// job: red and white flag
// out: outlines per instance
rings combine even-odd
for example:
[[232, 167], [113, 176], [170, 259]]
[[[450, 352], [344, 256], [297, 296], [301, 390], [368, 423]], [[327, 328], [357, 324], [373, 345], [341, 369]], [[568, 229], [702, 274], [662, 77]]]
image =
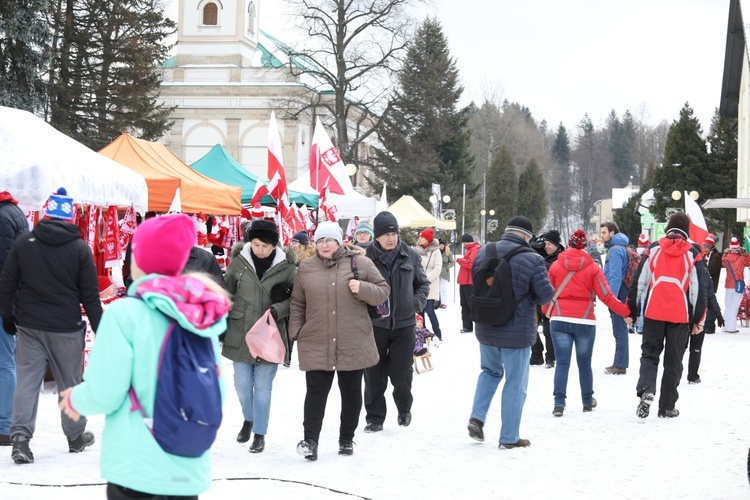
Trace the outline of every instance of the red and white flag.
[[690, 219], [690, 240], [701, 245], [709, 234], [705, 220], [699, 205], [690, 197], [687, 191], [684, 192], [685, 204], [685, 211]]
[[269, 180], [268, 189], [272, 197], [276, 200], [282, 214], [285, 215], [288, 210], [289, 202], [287, 184], [283, 162], [281, 142], [274, 111], [272, 111], [269, 124], [268, 145], [268, 176]]
[[268, 188], [265, 184], [261, 179], [257, 179], [255, 186], [253, 195], [250, 202], [253, 207], [257, 208], [261, 206], [260, 201], [265, 195], [270, 194]]
[[344, 194], [352, 192], [353, 188], [349, 177], [346, 173], [346, 169], [339, 153], [317, 117], [310, 154], [310, 184], [322, 196], [327, 186], [331, 193]]
[[323, 194], [320, 198], [319, 205], [320, 208], [323, 212], [327, 221], [336, 222], [337, 218], [336, 217], [337, 207], [329, 200], [330, 190], [326, 187]]

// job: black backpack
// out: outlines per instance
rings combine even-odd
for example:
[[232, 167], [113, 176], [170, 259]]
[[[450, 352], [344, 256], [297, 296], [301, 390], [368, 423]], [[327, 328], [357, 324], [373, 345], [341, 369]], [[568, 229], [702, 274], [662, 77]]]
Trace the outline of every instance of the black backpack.
[[502, 257], [498, 257], [495, 242], [486, 245], [486, 256], [473, 278], [473, 290], [470, 300], [470, 316], [473, 322], [495, 326], [502, 325], [510, 321], [520, 300], [516, 302], [513, 290], [509, 260], [518, 253], [535, 251], [529, 247], [519, 246]]

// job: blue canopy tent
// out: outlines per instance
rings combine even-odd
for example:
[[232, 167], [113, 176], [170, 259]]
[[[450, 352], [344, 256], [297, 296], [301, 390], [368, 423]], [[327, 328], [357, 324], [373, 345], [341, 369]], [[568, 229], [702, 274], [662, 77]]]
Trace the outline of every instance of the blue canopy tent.
[[[208, 153], [194, 163], [190, 167], [205, 176], [229, 185], [238, 186], [242, 189], [241, 201], [243, 205], [249, 205], [255, 190], [256, 183], [260, 181], [257, 176], [246, 169], [230, 155], [220, 144], [216, 144]], [[319, 203], [317, 194], [299, 192], [290, 190], [289, 197], [291, 202], [301, 205], [305, 204], [309, 208], [317, 208]], [[267, 194], [261, 200], [262, 205], [276, 205], [275, 200]]]

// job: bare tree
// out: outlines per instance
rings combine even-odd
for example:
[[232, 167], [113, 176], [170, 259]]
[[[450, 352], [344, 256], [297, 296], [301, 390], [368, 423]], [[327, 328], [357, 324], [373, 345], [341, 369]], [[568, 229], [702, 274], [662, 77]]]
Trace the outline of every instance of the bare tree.
[[295, 76], [308, 75], [304, 82], [317, 96], [306, 95], [297, 100], [294, 109], [287, 107], [296, 117], [303, 113], [323, 114], [318, 111], [322, 107], [335, 118], [335, 142], [344, 162], [363, 159], [358, 156], [360, 144], [376, 131], [380, 121], [388, 111], [387, 99], [392, 89], [393, 74], [398, 68], [414, 23], [405, 10], [420, 0], [286, 0], [296, 18], [296, 28], [304, 36], [304, 42], [289, 50], [289, 68]]

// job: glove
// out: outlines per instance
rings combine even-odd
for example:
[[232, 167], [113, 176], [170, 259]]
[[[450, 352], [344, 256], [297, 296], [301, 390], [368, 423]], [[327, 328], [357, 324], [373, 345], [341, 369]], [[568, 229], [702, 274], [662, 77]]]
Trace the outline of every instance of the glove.
[[17, 331], [16, 324], [16, 320], [15, 316], [11, 314], [12, 315], [2, 316], [3, 330], [10, 335], [16, 335]]
[[716, 317], [717, 325], [720, 327], [724, 327], [725, 323], [723, 316], [720, 314], [719, 313]]
[[275, 321], [278, 320], [278, 313], [274, 307], [269, 307], [269, 309], [273, 318]]

